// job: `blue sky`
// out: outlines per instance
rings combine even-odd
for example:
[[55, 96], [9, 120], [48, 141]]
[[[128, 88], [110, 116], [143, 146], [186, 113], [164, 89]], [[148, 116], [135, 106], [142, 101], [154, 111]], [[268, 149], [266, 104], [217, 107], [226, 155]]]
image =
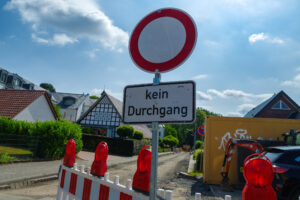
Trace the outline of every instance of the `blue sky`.
[[296, 0], [223, 0], [168, 0], [160, 1], [114, 0], [108, 1], [96, 0], [1, 0], [0, 5], [0, 66], [25, 78], [37, 84], [44, 82], [52, 83], [58, 92], [86, 93], [99, 95], [104, 88], [111, 94], [122, 100], [123, 89], [126, 85], [152, 82], [153, 75], [145, 72], [136, 67], [130, 57], [128, 50], [128, 40], [136, 24], [147, 14], [160, 8], [171, 7], [182, 9], [191, 15], [196, 23], [198, 34], [197, 43], [192, 54], [184, 64], [172, 71], [162, 74], [162, 81], [195, 80], [197, 87], [197, 106], [228, 116], [240, 116], [273, 94], [283, 90], [300, 105], [300, 32], [300, 2]]

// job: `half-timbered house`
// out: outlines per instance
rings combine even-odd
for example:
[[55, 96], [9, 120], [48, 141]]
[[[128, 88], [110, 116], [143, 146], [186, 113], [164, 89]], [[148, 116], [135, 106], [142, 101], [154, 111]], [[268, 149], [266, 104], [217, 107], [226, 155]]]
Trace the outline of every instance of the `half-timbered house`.
[[[100, 135], [110, 137], [119, 137], [116, 133], [116, 128], [122, 124], [122, 115], [123, 103], [119, 100], [103, 91], [100, 98], [81, 116], [77, 122], [79, 124], [83, 127], [88, 127], [94, 129], [95, 132]], [[145, 138], [152, 139], [152, 134], [149, 128], [145, 125], [132, 125], [134, 129], [143, 132]]]

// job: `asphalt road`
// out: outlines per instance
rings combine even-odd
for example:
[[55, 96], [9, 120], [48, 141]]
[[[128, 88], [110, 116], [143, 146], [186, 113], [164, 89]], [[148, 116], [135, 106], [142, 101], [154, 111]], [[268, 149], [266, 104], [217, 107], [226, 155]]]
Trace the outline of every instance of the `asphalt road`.
[[[159, 188], [168, 189], [175, 188], [167, 183], [171, 183], [174, 187], [174, 182], [177, 178], [177, 173], [181, 171], [187, 171], [188, 164], [190, 155], [187, 153], [179, 153], [161, 157], [159, 158], [158, 177], [158, 184]], [[43, 183], [36, 184], [29, 187], [11, 190], [4, 190], [0, 191], [0, 200], [55, 200], [56, 196], [58, 182], [57, 180]], [[136, 163], [132, 163], [128, 164], [122, 164], [108, 169], [111, 179], [116, 175], [120, 175], [120, 183], [124, 185], [127, 179], [132, 179], [136, 169]], [[174, 199], [189, 199], [190, 195], [190, 188], [184, 184], [179, 183], [176, 188], [180, 188], [174, 191], [173, 195]]]

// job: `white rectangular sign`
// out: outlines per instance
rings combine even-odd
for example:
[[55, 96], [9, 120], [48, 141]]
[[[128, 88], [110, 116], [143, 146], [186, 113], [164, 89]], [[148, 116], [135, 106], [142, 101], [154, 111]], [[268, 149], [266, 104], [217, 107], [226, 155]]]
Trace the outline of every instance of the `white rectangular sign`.
[[140, 123], [145, 124], [153, 122], [166, 123], [192, 123], [195, 119], [195, 83], [192, 81], [184, 81], [182, 82], [169, 82], [161, 83], [158, 85], [147, 84], [141, 85], [134, 85], [126, 86], [124, 90], [123, 118], [123, 123], [134, 124]]

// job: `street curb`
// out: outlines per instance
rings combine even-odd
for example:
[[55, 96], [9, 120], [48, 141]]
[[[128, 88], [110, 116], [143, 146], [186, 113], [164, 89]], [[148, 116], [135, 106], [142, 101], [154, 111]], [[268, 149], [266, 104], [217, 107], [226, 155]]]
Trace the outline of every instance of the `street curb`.
[[[47, 175], [31, 177], [27, 178], [23, 178], [12, 180], [9, 181], [4, 183], [0, 183], [0, 192], [1, 190], [10, 189], [16, 189], [32, 185], [37, 183], [50, 181], [59, 179], [58, 178], [58, 173], [54, 173], [50, 174], [47, 174]], [[114, 163], [109, 165], [108, 167], [115, 167], [122, 164], [130, 163], [138, 161], [135, 158], [131, 160], [126, 160], [122, 162]], [[174, 154], [174, 152], [168, 152], [164, 153], [160, 153], [159, 156], [160, 157], [166, 156], [169, 155]]]
[[50, 174], [43, 176], [39, 176], [27, 178], [17, 179], [9, 181], [10, 182], [2, 183], [0, 186], [0, 190], [11, 189], [16, 189], [32, 185], [33, 184], [54, 180], [55, 180], [58, 178], [58, 174], [56, 173], [54, 174]]
[[202, 179], [204, 177], [196, 176], [191, 176], [190, 174], [183, 172], [179, 172], [178, 175], [178, 177], [187, 179], [194, 180], [198, 181]]

